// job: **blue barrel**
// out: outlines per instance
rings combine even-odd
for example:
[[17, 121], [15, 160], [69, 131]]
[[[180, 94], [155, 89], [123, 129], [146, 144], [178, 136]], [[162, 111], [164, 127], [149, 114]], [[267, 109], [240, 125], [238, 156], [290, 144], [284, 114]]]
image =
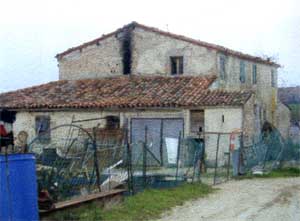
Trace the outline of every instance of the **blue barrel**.
[[8, 155], [0, 155], [0, 220], [15, 221], [32, 221], [39, 220], [38, 211], [37, 181], [36, 176], [35, 158], [33, 154], [10, 154]]

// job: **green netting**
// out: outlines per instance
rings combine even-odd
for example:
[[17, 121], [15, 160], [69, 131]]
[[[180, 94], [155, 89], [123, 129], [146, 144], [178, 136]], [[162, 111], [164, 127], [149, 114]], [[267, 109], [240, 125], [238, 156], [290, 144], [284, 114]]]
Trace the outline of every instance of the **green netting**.
[[243, 148], [242, 156], [244, 161], [243, 165], [247, 171], [251, 171], [260, 170], [265, 172], [273, 170], [286, 165], [299, 165], [300, 155], [300, 143], [295, 143], [290, 139], [284, 139], [276, 128], [273, 128], [272, 131], [268, 131], [264, 133], [262, 133], [257, 142], [252, 145], [248, 147]]

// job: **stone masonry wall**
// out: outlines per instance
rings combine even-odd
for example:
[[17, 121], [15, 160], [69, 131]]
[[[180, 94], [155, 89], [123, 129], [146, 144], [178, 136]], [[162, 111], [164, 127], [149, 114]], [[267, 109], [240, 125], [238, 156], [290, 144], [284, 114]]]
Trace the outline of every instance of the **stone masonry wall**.
[[[262, 110], [266, 110], [266, 120], [273, 124], [277, 126], [274, 113], [275, 113], [277, 106], [277, 85], [274, 87], [272, 87], [271, 82], [271, 73], [274, 69], [275, 76], [275, 80], [277, 83], [277, 72], [276, 68], [269, 65], [262, 64], [244, 60], [245, 64], [246, 79], [245, 83], [240, 83], [240, 63], [241, 59], [231, 56], [225, 56], [226, 60], [226, 70], [227, 76], [225, 80], [218, 79], [215, 86], [217, 88], [221, 88], [227, 90], [252, 90], [255, 95], [255, 101], [252, 103], [259, 106]], [[257, 68], [257, 83], [253, 85], [253, 78], [252, 74], [253, 64], [256, 64]], [[221, 57], [221, 54], [217, 55]], [[218, 63], [218, 68], [220, 68], [219, 65]]]
[[[262, 123], [263, 123], [261, 119], [260, 120], [260, 115], [258, 111], [259, 107], [256, 103], [255, 95], [254, 94], [247, 102], [244, 106], [243, 111], [243, 127], [244, 135], [243, 139], [244, 141], [244, 145], [247, 146], [251, 145], [253, 140], [256, 141], [258, 138], [260, 134]], [[257, 108], [255, 109], [255, 103]]]
[[278, 127], [279, 130], [282, 136], [286, 139], [289, 137], [289, 133], [291, 117], [291, 113], [288, 107], [283, 104], [284, 103], [279, 102], [278, 104], [278, 108], [276, 112], [276, 119]]
[[59, 80], [74, 80], [90, 78], [99, 78], [103, 77], [121, 75], [123, 70], [121, 51], [121, 43], [117, 36], [115, 35], [107, 38], [101, 41], [97, 44], [94, 44], [86, 47], [81, 50], [77, 50], [70, 53], [62, 57], [59, 61]]
[[152, 32], [146, 31], [140, 28], [135, 28], [133, 35], [133, 54], [132, 73], [136, 73], [146, 75], [150, 75], [154, 74], [159, 75], [170, 75], [171, 71], [170, 56], [183, 56], [183, 65], [184, 75], [200, 75], [216, 73], [217, 66], [216, 65], [216, 51], [211, 50], [200, 46]]

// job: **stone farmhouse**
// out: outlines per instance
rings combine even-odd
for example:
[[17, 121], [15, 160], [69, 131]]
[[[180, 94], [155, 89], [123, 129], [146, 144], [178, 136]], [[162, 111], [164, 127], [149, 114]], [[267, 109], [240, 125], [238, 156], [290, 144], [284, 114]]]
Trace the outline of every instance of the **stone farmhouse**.
[[[245, 144], [250, 144], [260, 134], [263, 123], [267, 121], [279, 129], [284, 137], [288, 136], [290, 110], [277, 99], [277, 69], [281, 66], [270, 60], [242, 53], [217, 45], [166, 32], [134, 22], [122, 28], [76, 47], [71, 48], [56, 55], [59, 68], [59, 80], [45, 84], [6, 93], [0, 94], [0, 111], [13, 113], [14, 117], [13, 128], [14, 137], [22, 131], [27, 131], [30, 140], [39, 134], [36, 125], [44, 124], [43, 128], [51, 128], [60, 124], [71, 123], [72, 119], [83, 119], [105, 117], [99, 124], [103, 127], [108, 124], [108, 119], [113, 119], [117, 127], [128, 128], [129, 138], [133, 142], [143, 137], [143, 131], [146, 124], [155, 145], [160, 146], [163, 141], [158, 137], [177, 137], [180, 131], [184, 137], [197, 137], [200, 132], [212, 132], [229, 133], [235, 130], [243, 130]], [[214, 141], [207, 136], [205, 140], [208, 153]], [[87, 122], [81, 126], [90, 128], [96, 125], [100, 122]], [[228, 148], [228, 136], [224, 142], [224, 148]]]

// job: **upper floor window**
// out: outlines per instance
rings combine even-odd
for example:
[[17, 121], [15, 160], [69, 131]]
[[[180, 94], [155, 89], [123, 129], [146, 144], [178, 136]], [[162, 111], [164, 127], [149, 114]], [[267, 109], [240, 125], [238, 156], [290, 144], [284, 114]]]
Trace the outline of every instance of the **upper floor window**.
[[257, 65], [255, 64], [253, 64], [252, 69], [252, 83], [255, 84], [257, 83]]
[[35, 119], [35, 128], [36, 134], [39, 138], [39, 141], [42, 143], [49, 143], [51, 138], [50, 133], [50, 117], [48, 116], [37, 116]]
[[175, 57], [170, 57], [171, 63], [171, 73], [172, 75], [176, 75], [183, 74], [183, 57], [181, 56], [177, 56]]
[[276, 87], [276, 75], [275, 70], [272, 69], [271, 72], [271, 85], [272, 87]]
[[225, 80], [226, 76], [226, 60], [225, 56], [221, 56], [219, 57], [220, 67], [220, 71], [219, 69], [220, 73], [218, 74], [220, 74], [220, 78], [223, 80]]
[[240, 81], [241, 83], [245, 83], [246, 79], [245, 63], [244, 61], [240, 61]]

